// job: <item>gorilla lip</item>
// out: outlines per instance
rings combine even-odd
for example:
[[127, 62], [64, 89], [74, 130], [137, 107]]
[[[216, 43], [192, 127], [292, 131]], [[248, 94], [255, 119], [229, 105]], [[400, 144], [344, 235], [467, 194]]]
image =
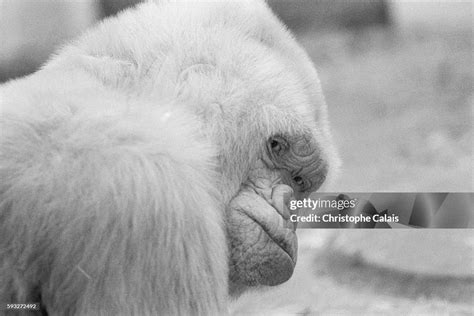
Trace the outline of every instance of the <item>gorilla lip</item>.
[[263, 232], [288, 255], [290, 259], [294, 262], [296, 258], [295, 253], [295, 247], [289, 242], [296, 239], [296, 235], [294, 231], [285, 227], [281, 227], [277, 229], [273, 229], [263, 222], [260, 221], [250, 214], [242, 210], [237, 211], [246, 216], [252, 220], [256, 224], [261, 227]]

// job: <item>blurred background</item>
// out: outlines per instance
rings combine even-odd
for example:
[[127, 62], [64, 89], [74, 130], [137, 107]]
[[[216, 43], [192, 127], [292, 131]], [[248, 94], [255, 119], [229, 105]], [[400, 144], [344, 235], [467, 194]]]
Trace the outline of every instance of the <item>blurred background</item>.
[[[472, 163], [473, 95], [472, 46], [472, 1], [312, 0], [268, 0], [269, 4], [294, 33], [297, 39], [308, 52], [319, 72], [329, 109], [334, 135], [343, 160], [341, 174], [333, 188], [339, 192], [396, 191], [403, 192], [472, 192], [474, 185]], [[340, 230], [334, 231], [306, 229], [299, 231], [300, 244], [299, 261], [294, 277], [285, 285], [262, 294], [247, 294], [234, 305], [235, 314], [277, 314], [400, 315], [473, 314], [474, 273], [474, 235], [472, 230]], [[133, 0], [0, 0], [0, 82], [28, 74], [38, 69], [56, 49], [98, 21], [138, 2]]]

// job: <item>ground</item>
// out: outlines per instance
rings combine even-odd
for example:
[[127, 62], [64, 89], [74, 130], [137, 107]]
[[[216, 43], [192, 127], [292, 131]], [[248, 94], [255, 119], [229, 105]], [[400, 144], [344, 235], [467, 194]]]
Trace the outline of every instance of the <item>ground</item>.
[[[469, 277], [443, 276], [435, 276], [392, 269], [366, 261], [360, 254], [344, 251], [351, 247], [360, 248], [360, 243], [356, 242], [347, 244], [345, 249], [333, 245], [330, 241], [339, 239], [344, 232], [340, 230], [316, 230], [306, 229], [299, 231], [300, 247], [297, 267], [291, 280], [283, 286], [270, 289], [263, 293], [246, 293], [235, 305], [233, 311], [235, 315], [380, 315], [474, 315], [474, 307], [472, 301], [474, 289], [474, 281], [473, 274]], [[378, 247], [391, 247], [384, 237], [394, 241], [399, 236], [405, 236], [403, 230], [384, 230], [382, 234], [380, 230], [348, 230], [349, 236], [355, 236], [366, 241], [368, 250], [374, 244]], [[394, 249], [400, 261], [405, 260], [407, 265], [414, 255], [400, 249]], [[465, 264], [472, 266], [473, 254], [471, 245], [471, 254], [465, 254]], [[466, 237], [468, 232], [459, 229], [457, 237]], [[429, 231], [425, 229], [416, 235], [422, 238]], [[416, 239], [412, 241], [415, 248], [418, 244]], [[456, 265], [448, 267], [456, 270]], [[444, 236], [451, 234], [448, 230]], [[434, 253], [438, 250], [433, 248]]]

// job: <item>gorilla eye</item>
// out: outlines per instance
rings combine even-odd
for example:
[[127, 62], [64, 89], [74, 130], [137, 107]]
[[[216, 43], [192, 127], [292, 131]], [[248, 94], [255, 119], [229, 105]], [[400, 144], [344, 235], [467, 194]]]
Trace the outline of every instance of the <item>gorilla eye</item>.
[[280, 143], [276, 140], [272, 140], [271, 143], [271, 148], [274, 150], [279, 151], [277, 150], [281, 149], [281, 147]]
[[287, 142], [283, 138], [279, 137], [273, 137], [269, 139], [268, 144], [269, 150], [274, 153], [279, 154], [288, 148]]
[[308, 190], [312, 187], [312, 184], [310, 180], [308, 179], [306, 179], [301, 176], [294, 176], [292, 179], [294, 183], [298, 187], [298, 191], [303, 192], [307, 191]]
[[295, 176], [294, 178], [293, 176], [293, 180], [298, 186], [302, 186], [304, 185], [304, 181], [302, 177], [300, 176]]

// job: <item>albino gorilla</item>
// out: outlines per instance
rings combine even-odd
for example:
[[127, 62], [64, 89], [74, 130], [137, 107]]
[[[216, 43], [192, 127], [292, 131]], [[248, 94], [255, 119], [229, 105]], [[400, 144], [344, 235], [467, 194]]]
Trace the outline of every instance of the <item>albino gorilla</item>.
[[1, 124], [0, 165], [0, 302], [15, 303], [41, 302], [41, 313], [52, 315], [133, 315], [219, 315], [227, 313], [227, 301], [252, 286], [281, 284], [290, 278], [296, 262], [297, 244], [294, 225], [289, 220], [288, 200], [307, 196], [333, 174], [338, 162], [329, 132], [326, 108], [316, 73], [308, 57], [262, 1], [214, 2], [159, 1], [146, 3], [103, 22], [60, 51], [38, 73], [0, 86]]

